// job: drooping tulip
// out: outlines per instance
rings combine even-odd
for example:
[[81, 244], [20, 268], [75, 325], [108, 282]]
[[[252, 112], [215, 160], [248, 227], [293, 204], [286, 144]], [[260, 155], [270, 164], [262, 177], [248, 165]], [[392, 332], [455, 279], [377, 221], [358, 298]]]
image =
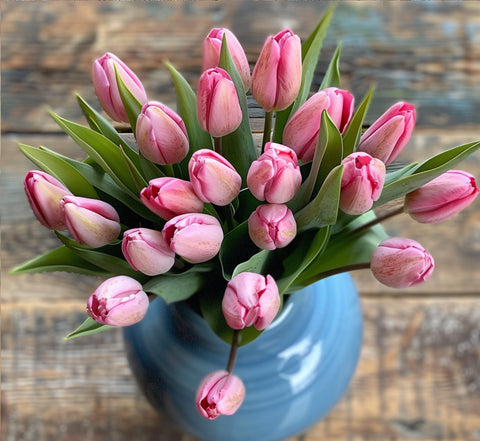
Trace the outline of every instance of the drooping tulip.
[[251, 91], [254, 98], [267, 113], [273, 110], [282, 110], [289, 106], [295, 99], [300, 89], [302, 74], [301, 43], [300, 38], [289, 29], [285, 29], [274, 36], [269, 36], [266, 40], [256, 63], [252, 76], [252, 82]]
[[220, 224], [216, 218], [210, 215], [198, 213], [190, 213], [177, 216], [169, 220], [165, 225], [162, 231], [164, 239], [171, 250], [182, 257], [190, 263], [200, 263], [210, 260], [218, 254], [223, 238], [223, 232]]
[[68, 229], [75, 240], [80, 243], [94, 248], [98, 248], [111, 242], [117, 238], [121, 230], [119, 215], [113, 207], [104, 201], [82, 197], [68, 196], [64, 196], [60, 203]]
[[394, 161], [402, 151], [409, 140], [413, 131], [416, 120], [416, 113], [413, 105], [405, 102], [398, 102], [390, 108], [365, 131], [361, 137], [357, 150], [368, 153], [372, 156], [381, 160], [387, 165]]
[[238, 96], [233, 82], [229, 74], [224, 70], [218, 67], [208, 69], [202, 73], [199, 80], [197, 94], [197, 114], [200, 126], [214, 137], [222, 137], [236, 130], [239, 126], [242, 120], [242, 112]]
[[205, 202], [209, 202], [216, 205], [223, 206], [228, 204], [239, 194], [241, 187], [241, 177], [232, 165], [223, 156], [212, 150], [206, 149], [200, 149], [193, 153], [188, 165], [189, 176], [195, 192], [200, 199]]
[[265, 276], [256, 273], [248, 272], [242, 272], [233, 277], [228, 283], [224, 295], [222, 302], [222, 308], [223, 314], [228, 325], [233, 329], [239, 330], [253, 325], [258, 330], [263, 330], [271, 323], [277, 314], [280, 306], [280, 298], [278, 288], [273, 277], [269, 275]]
[[460, 170], [449, 170], [418, 189], [406, 195], [405, 200], [405, 211], [415, 220], [421, 223], [431, 223], [440, 222], [449, 218], [457, 214], [471, 203], [477, 197], [479, 190], [474, 176], [467, 172]]
[[252, 241], [261, 249], [273, 250], [277, 248], [282, 248], [286, 246], [295, 238], [297, 229], [295, 220], [292, 212], [285, 204], [264, 204], [257, 207], [255, 211], [250, 216], [248, 220], [248, 225], [249, 235]]
[[413, 240], [404, 238], [389, 238], [381, 243], [374, 251], [371, 257], [371, 270], [376, 279], [384, 285], [394, 288], [404, 288], [412, 286], [427, 280], [433, 272], [434, 268], [434, 259], [419, 243]]
[[231, 415], [235, 413], [243, 402], [245, 394], [245, 388], [242, 381], [238, 376], [231, 374], [224, 370], [217, 370], [203, 378], [197, 389], [195, 401], [200, 415], [210, 420], [214, 419], [221, 415]]
[[204, 71], [210, 68], [218, 67], [223, 37], [225, 36], [230, 54], [242, 80], [246, 92], [250, 87], [251, 77], [249, 64], [244, 50], [236, 36], [228, 28], [213, 28], [208, 34], [203, 43], [203, 69]]
[[344, 169], [341, 182], [340, 209], [348, 214], [357, 215], [364, 213], [372, 207], [374, 201], [378, 200], [382, 192], [385, 179], [386, 171], [385, 166], [381, 160], [371, 157], [368, 153], [357, 152], [347, 156], [342, 162]]
[[162, 274], [170, 270], [175, 262], [175, 253], [169, 248], [165, 242], [161, 231], [158, 231], [145, 228], [136, 228], [125, 231], [122, 242], [122, 251], [125, 258], [132, 268], [145, 274], [151, 276]]
[[147, 95], [141, 82], [134, 72], [120, 59], [114, 54], [108, 52], [93, 62], [92, 73], [92, 78], [95, 91], [100, 103], [105, 111], [113, 120], [121, 122], [129, 122], [127, 114], [119, 93], [115, 71], [116, 71], [132, 94], [143, 106], [147, 101]]
[[153, 162], [159, 164], [174, 164], [179, 162], [184, 159], [188, 152], [189, 148], [189, 142], [186, 127], [181, 117], [175, 112], [167, 106], [160, 102], [152, 101], [144, 105], [139, 116], [138, 116], [135, 134], [139, 149], [143, 156]]
[[181, 214], [202, 212], [204, 204], [195, 193], [192, 183], [178, 178], [166, 177], [151, 179], [148, 186], [143, 189], [140, 194], [140, 198], [143, 204], [153, 212], [162, 218], [168, 220]]
[[32, 170], [26, 173], [24, 180], [24, 189], [30, 205], [36, 217], [45, 227], [55, 230], [63, 230], [67, 228], [63, 213], [61, 209], [60, 202], [64, 195], [73, 195], [66, 187], [55, 178], [47, 173], [39, 170]]
[[343, 135], [353, 115], [354, 107], [354, 96], [348, 91], [332, 87], [320, 91], [311, 96], [294, 114], [288, 121], [284, 129], [282, 142], [294, 150], [301, 161], [307, 162], [313, 159], [321, 128], [321, 121], [322, 113], [325, 109], [332, 121]]
[[247, 175], [247, 184], [250, 191], [258, 200], [281, 204], [290, 201], [298, 190], [302, 182], [302, 177], [295, 152], [290, 148], [280, 144], [269, 142], [265, 145], [264, 153], [257, 160], [252, 162]]
[[134, 279], [126, 276], [117, 276], [108, 279], [98, 286], [94, 292], [89, 298], [87, 304], [87, 312], [93, 319], [99, 323], [112, 326], [127, 326], [132, 325], [142, 320], [145, 315], [149, 305], [149, 300], [140, 283]]

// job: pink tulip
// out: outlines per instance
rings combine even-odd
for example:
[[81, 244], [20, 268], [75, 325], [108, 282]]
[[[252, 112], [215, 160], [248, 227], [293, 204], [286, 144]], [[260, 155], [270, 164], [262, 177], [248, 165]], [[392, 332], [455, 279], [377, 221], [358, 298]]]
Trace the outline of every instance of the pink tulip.
[[301, 42], [299, 37], [290, 30], [286, 29], [273, 36], [269, 36], [266, 40], [256, 63], [252, 76], [252, 94], [255, 99], [264, 110], [268, 112], [275, 110], [282, 110], [292, 104], [299, 92], [301, 83], [302, 75]]
[[321, 123], [322, 112], [326, 110], [332, 121], [343, 135], [352, 117], [354, 109], [354, 98], [352, 94], [346, 90], [331, 87], [320, 91], [311, 96], [295, 113], [289, 120], [285, 126], [283, 134], [283, 143], [293, 149], [303, 162], [307, 162], [312, 160], [317, 146]]
[[405, 209], [410, 215], [415, 220], [422, 223], [432, 223], [439, 222], [454, 216], [470, 204], [477, 196], [479, 192], [474, 176], [462, 170], [449, 170], [418, 189], [406, 195], [405, 202]]
[[37, 219], [47, 228], [57, 230], [63, 230], [67, 228], [63, 213], [60, 206], [60, 202], [63, 196], [72, 195], [70, 191], [54, 177], [42, 171], [37, 170], [33, 170], [26, 173], [24, 180], [24, 189], [30, 205]]
[[247, 184], [252, 194], [259, 200], [265, 200], [271, 203], [285, 203], [292, 199], [298, 190], [302, 182], [302, 177], [295, 152], [290, 148], [280, 144], [269, 142], [265, 144], [265, 151], [258, 159], [251, 164], [247, 177]]
[[189, 176], [195, 192], [202, 201], [221, 206], [227, 205], [239, 194], [241, 187], [241, 177], [231, 164], [221, 155], [209, 149], [200, 149], [193, 153], [188, 166]]
[[235, 413], [242, 403], [245, 395], [245, 388], [240, 378], [223, 370], [219, 370], [211, 373], [204, 378], [198, 387], [195, 400], [197, 409], [202, 416], [210, 420], [214, 419], [221, 415], [231, 415]]
[[378, 200], [382, 192], [386, 173], [385, 165], [379, 159], [373, 158], [368, 154], [360, 152], [356, 152], [346, 157], [342, 162], [344, 169], [341, 184], [340, 209], [348, 214], [355, 215], [362, 214], [372, 208], [374, 201]]
[[203, 43], [203, 69], [204, 71], [210, 68], [218, 67], [223, 37], [225, 35], [229, 51], [233, 61], [239, 73], [246, 92], [250, 87], [251, 77], [249, 64], [245, 53], [240, 43], [237, 38], [229, 29], [223, 28], [214, 28], [208, 34]]
[[184, 159], [188, 152], [189, 148], [189, 143], [187, 131], [184, 123], [181, 117], [171, 109], [159, 102], [151, 101], [143, 106], [140, 115], [138, 116], [135, 134], [139, 149], [143, 156], [153, 162], [159, 164], [174, 164], [179, 162]]
[[140, 197], [142, 203], [153, 212], [162, 218], [168, 220], [181, 214], [202, 212], [204, 204], [198, 197], [195, 192], [191, 182], [182, 180], [178, 178], [164, 177], [149, 180], [149, 186], [141, 190]]
[[116, 80], [115, 68], [129, 90], [142, 105], [147, 102], [147, 97], [143, 85], [133, 71], [121, 60], [113, 54], [108, 52], [94, 62], [92, 72], [92, 78], [95, 91], [100, 103], [105, 111], [113, 120], [118, 121], [129, 122], [126, 111], [121, 99]]
[[149, 305], [149, 300], [147, 295], [142, 289], [142, 285], [132, 278], [125, 276], [117, 276], [106, 280], [101, 284], [89, 298], [87, 304], [87, 312], [96, 322], [107, 325], [114, 326], [127, 326], [132, 325], [140, 321], [145, 315]]
[[175, 262], [175, 254], [167, 245], [164, 240], [161, 232], [145, 228], [136, 228], [125, 231], [122, 243], [122, 252], [127, 261], [134, 270], [139, 271], [146, 275], [153, 276], [165, 273], [171, 269]]
[[368, 153], [372, 156], [381, 160], [387, 165], [395, 160], [408, 142], [414, 129], [416, 118], [416, 113], [413, 105], [405, 102], [398, 102], [390, 108], [365, 131], [356, 150]]
[[246, 272], [238, 274], [231, 279], [227, 286], [222, 302], [222, 308], [223, 314], [228, 325], [233, 329], [239, 330], [253, 325], [258, 330], [263, 330], [271, 323], [277, 314], [280, 306], [280, 298], [278, 288], [273, 278], [269, 275], [265, 276], [256, 273]]
[[422, 282], [428, 279], [432, 274], [434, 267], [434, 259], [419, 243], [411, 239], [399, 238], [391, 238], [382, 242], [374, 251], [371, 258], [371, 270], [376, 279], [384, 285], [394, 288], [405, 288]]
[[291, 211], [286, 205], [280, 204], [265, 204], [259, 206], [250, 216], [248, 220], [248, 229], [251, 240], [261, 249], [273, 250], [277, 248], [282, 248], [286, 246], [295, 238], [297, 229], [295, 220]]
[[198, 85], [197, 98], [197, 114], [200, 126], [214, 137], [222, 137], [236, 130], [239, 126], [242, 120], [242, 112], [238, 96], [233, 81], [227, 72], [219, 67], [215, 67], [204, 71], [200, 77]]
[[223, 238], [223, 232], [220, 224], [215, 217], [205, 214], [192, 214], [190, 213], [177, 216], [168, 221], [165, 225], [162, 231], [164, 239], [171, 250], [179, 255], [191, 263], [200, 263], [210, 260], [218, 254]]
[[117, 238], [121, 230], [118, 214], [112, 206], [103, 201], [87, 198], [71, 196], [64, 196], [60, 203], [65, 219], [69, 231], [75, 240], [80, 243], [93, 248], [98, 248], [111, 242]]

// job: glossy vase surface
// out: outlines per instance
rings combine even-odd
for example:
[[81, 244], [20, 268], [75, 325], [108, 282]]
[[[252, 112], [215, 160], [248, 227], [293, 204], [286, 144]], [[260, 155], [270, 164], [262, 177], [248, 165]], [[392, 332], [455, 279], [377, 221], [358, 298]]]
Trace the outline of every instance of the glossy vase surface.
[[302, 432], [326, 415], [343, 395], [352, 377], [359, 358], [362, 340], [362, 316], [357, 291], [349, 274], [340, 274], [320, 281], [291, 295], [280, 315], [260, 337], [239, 349], [234, 371], [243, 380], [246, 390], [245, 400], [239, 410], [233, 416], [221, 416], [211, 422], [200, 416], [195, 406], [194, 398], [197, 387], [203, 377], [214, 370], [225, 368], [230, 346], [217, 337], [202, 318], [183, 303], [167, 305], [160, 298], [153, 301], [145, 318], [138, 324], [125, 328], [124, 334], [127, 353], [131, 369], [148, 400], [182, 431], [204, 441], [270, 441], [281, 440]]

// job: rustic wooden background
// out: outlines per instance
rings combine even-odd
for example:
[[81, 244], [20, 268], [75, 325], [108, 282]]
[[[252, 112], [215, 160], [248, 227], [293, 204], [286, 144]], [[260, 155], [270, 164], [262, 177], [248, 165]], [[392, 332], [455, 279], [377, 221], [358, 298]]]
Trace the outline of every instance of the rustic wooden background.
[[[196, 2], [20, 2], [8, 1], [0, 3], [2, 18], [2, 171], [1, 175], [2, 289], [2, 441], [192, 441], [165, 425], [165, 421], [152, 410], [136, 388], [123, 354], [120, 330], [68, 342], [61, 339], [84, 319], [85, 299], [100, 281], [64, 274], [10, 276], [7, 270], [58, 243], [33, 217], [23, 193], [22, 178], [31, 165], [18, 151], [17, 142], [46, 146], [67, 154], [80, 155], [79, 150], [60, 132], [46, 113], [47, 106], [69, 119], [82, 121], [72, 91], [78, 92], [91, 103], [96, 103], [90, 81], [90, 63], [107, 50], [118, 54], [139, 74], [150, 96], [174, 106], [171, 80], [161, 61], [168, 59], [195, 85], [201, 59], [201, 40], [212, 26], [230, 27], [244, 44], [252, 66], [266, 36], [288, 26], [305, 38], [328, 4], [323, 2], [202, 1]], [[389, 290], [376, 283], [367, 272], [354, 274], [362, 299], [365, 321], [365, 341], [359, 366], [349, 391], [331, 414], [307, 433], [303, 440], [480, 440], [480, 206], [478, 201], [458, 216], [434, 227], [417, 225], [405, 218], [393, 219], [386, 226], [390, 233], [418, 239], [436, 257], [437, 269], [431, 280], [420, 287], [399, 291]], [[325, 67], [339, 39], [343, 40], [343, 87], [351, 89], [359, 99], [373, 83], [378, 88], [369, 116], [370, 122], [398, 99], [413, 101], [418, 108], [418, 128], [402, 159], [419, 161], [444, 148], [480, 139], [480, 2], [359, 2], [339, 2], [324, 48], [320, 71]], [[480, 153], [461, 165], [480, 177]]]

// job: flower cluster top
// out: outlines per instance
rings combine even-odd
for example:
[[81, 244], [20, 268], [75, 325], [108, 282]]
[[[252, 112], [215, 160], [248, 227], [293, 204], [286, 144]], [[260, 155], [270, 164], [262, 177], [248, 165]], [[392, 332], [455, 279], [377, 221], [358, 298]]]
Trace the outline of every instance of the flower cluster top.
[[[113, 326], [127, 326], [142, 320], [149, 306], [149, 296], [158, 295], [168, 302], [187, 301], [206, 318], [216, 333], [234, 346], [248, 343], [269, 326], [281, 308], [282, 296], [333, 274], [367, 267], [382, 284], [401, 289], [426, 280], [435, 268], [433, 258], [418, 242], [405, 238], [388, 238], [379, 223], [389, 216], [405, 212], [418, 222], [438, 222], [453, 216], [473, 201], [479, 192], [473, 175], [451, 167], [480, 147], [478, 142], [455, 147], [424, 161], [399, 167], [392, 164], [407, 144], [415, 125], [416, 113], [412, 103], [396, 102], [363, 132], [363, 124], [373, 92], [369, 92], [357, 106], [353, 95], [340, 87], [337, 48], [319, 91], [310, 91], [328, 16], [303, 43], [289, 28], [267, 38], [252, 72], [243, 48], [233, 33], [225, 28], [212, 29], [203, 42], [203, 67], [196, 93], [173, 66], [167, 63], [177, 94], [177, 110], [149, 98], [139, 78], [122, 60], [108, 52], [93, 63], [93, 87], [108, 118], [78, 97], [89, 127], [51, 115], [88, 155], [84, 161], [76, 161], [48, 149], [21, 145], [22, 152], [43, 170], [30, 170], [25, 177], [25, 190], [35, 216], [46, 227], [56, 231], [62, 246], [16, 268], [15, 272], [67, 270], [106, 278], [87, 301], [88, 318], [70, 337], [91, 333]], [[229, 361], [227, 370], [215, 371], [201, 382], [197, 396], [198, 411], [208, 419], [235, 412], [244, 397], [244, 386], [232, 373], [233, 361]], [[251, 133], [247, 105], [248, 92], [265, 111], [265, 126], [261, 143]], [[395, 199], [404, 201], [401, 207], [379, 218], [372, 209]], [[118, 130], [117, 122], [129, 125], [133, 137]]]

